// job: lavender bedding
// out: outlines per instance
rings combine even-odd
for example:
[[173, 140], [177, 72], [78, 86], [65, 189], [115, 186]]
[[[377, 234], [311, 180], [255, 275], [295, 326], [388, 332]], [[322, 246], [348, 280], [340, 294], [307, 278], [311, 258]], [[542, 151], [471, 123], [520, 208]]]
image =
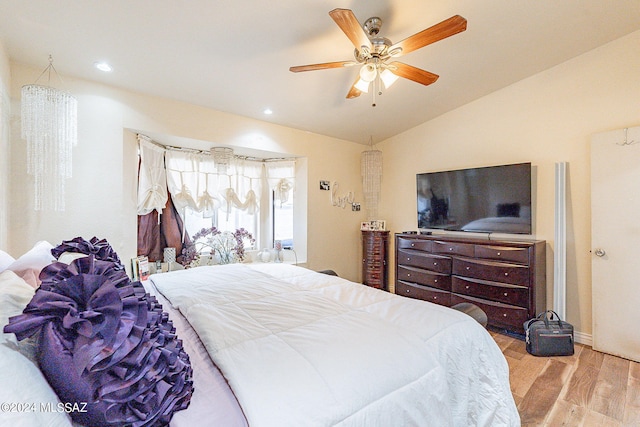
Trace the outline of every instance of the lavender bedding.
[[193, 378], [195, 389], [188, 409], [175, 413], [171, 422], [171, 427], [247, 427], [248, 423], [236, 398], [225, 379], [213, 362], [197, 334], [186, 319], [156, 290], [151, 281], [147, 281], [142, 283], [150, 294], [155, 295], [172, 320], [178, 334], [183, 341], [185, 351], [189, 354], [193, 372]]

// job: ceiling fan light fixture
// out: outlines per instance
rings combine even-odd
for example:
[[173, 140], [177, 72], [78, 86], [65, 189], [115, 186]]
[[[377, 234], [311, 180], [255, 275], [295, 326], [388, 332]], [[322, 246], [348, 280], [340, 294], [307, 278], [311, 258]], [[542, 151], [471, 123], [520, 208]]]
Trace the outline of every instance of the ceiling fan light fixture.
[[398, 76], [396, 75], [388, 69], [386, 69], [380, 73], [380, 78], [382, 81], [386, 89], [388, 89], [398, 78]]
[[337, 8], [328, 13], [354, 47], [353, 55], [356, 61], [348, 61], [332, 62], [302, 66], [290, 67], [290, 71], [295, 72], [318, 70], [336, 68], [359, 64], [361, 66], [356, 83], [351, 86], [346, 98], [351, 99], [358, 97], [362, 93], [369, 93], [369, 86], [373, 85], [373, 106], [377, 105], [375, 101], [376, 93], [381, 95], [384, 88], [388, 89], [398, 78], [402, 77], [423, 85], [430, 85], [438, 79], [438, 75], [404, 63], [389, 60], [398, 56], [404, 55], [459, 33], [466, 30], [467, 22], [462, 16], [456, 15], [417, 33], [394, 44], [388, 39], [378, 34], [383, 21], [378, 17], [372, 17], [365, 22], [364, 26], [360, 24], [352, 10]]
[[370, 82], [374, 80], [375, 79], [377, 74], [377, 70], [375, 66], [372, 64], [364, 64], [360, 70], [360, 78], [366, 82]]
[[368, 93], [370, 82], [368, 81], [366, 81], [361, 78], [361, 79], [358, 80], [354, 86], [356, 88], [360, 91], [364, 93]]

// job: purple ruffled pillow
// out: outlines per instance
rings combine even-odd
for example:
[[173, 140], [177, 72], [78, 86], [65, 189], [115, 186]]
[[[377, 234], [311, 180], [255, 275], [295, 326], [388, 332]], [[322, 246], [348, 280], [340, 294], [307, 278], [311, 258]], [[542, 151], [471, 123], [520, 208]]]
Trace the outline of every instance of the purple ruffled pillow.
[[124, 268], [117, 254], [109, 244], [106, 239], [99, 239], [95, 236], [88, 241], [80, 237], [77, 237], [71, 240], [64, 241], [59, 245], [51, 250], [52, 255], [58, 260], [64, 252], [73, 252], [87, 255], [94, 254], [97, 259], [104, 261], [110, 261], [114, 263], [119, 267]]
[[[168, 424], [174, 412], [188, 407], [193, 390], [191, 363], [167, 315], [154, 297], [147, 294], [139, 282], [131, 282], [114, 252], [103, 245], [101, 250], [93, 251], [97, 247], [93, 242], [89, 246], [74, 238], [77, 250], [89, 248], [87, 257], [76, 259], [69, 265], [58, 262], [45, 267], [40, 276], [42, 283], [22, 314], [11, 318], [4, 331], [15, 335], [20, 340], [38, 333], [38, 360], [40, 368], [62, 402], [72, 409], [70, 414], [75, 422], [91, 426], [163, 426]], [[51, 252], [58, 255], [70, 249], [58, 247]], [[103, 255], [107, 260], [98, 259]]]

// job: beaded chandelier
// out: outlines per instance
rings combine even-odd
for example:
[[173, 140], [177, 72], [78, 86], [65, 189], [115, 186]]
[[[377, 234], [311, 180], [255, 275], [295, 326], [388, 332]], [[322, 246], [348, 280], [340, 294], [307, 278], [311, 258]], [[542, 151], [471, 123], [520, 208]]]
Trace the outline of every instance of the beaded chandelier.
[[35, 195], [34, 204], [37, 211], [44, 210], [65, 211], [65, 181], [72, 176], [72, 147], [77, 145], [77, 100], [69, 93], [47, 86], [37, 84], [39, 79], [47, 72], [50, 81], [52, 71], [57, 75], [50, 55], [49, 60], [49, 66], [43, 71], [34, 84], [23, 86], [21, 92], [22, 103], [21, 112], [22, 137], [27, 143], [27, 173], [34, 176], [35, 186]]
[[378, 207], [381, 188], [382, 174], [382, 151], [374, 150], [371, 143], [371, 149], [361, 153], [361, 172], [363, 183], [364, 204], [367, 211], [367, 218], [370, 220], [376, 219], [378, 215]]
[[231, 148], [223, 147], [212, 147], [211, 151], [218, 174], [226, 174], [229, 167], [233, 158], [233, 151]]

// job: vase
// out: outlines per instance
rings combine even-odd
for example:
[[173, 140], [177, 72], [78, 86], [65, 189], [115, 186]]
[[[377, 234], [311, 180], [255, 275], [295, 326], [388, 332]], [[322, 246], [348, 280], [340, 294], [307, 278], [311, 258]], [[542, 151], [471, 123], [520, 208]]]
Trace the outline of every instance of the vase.
[[267, 248], [263, 248], [257, 255], [257, 259], [261, 261], [266, 263], [271, 261], [271, 251]]
[[230, 252], [218, 252], [218, 258], [219, 264], [229, 264], [234, 262], [234, 257], [232, 253]]

